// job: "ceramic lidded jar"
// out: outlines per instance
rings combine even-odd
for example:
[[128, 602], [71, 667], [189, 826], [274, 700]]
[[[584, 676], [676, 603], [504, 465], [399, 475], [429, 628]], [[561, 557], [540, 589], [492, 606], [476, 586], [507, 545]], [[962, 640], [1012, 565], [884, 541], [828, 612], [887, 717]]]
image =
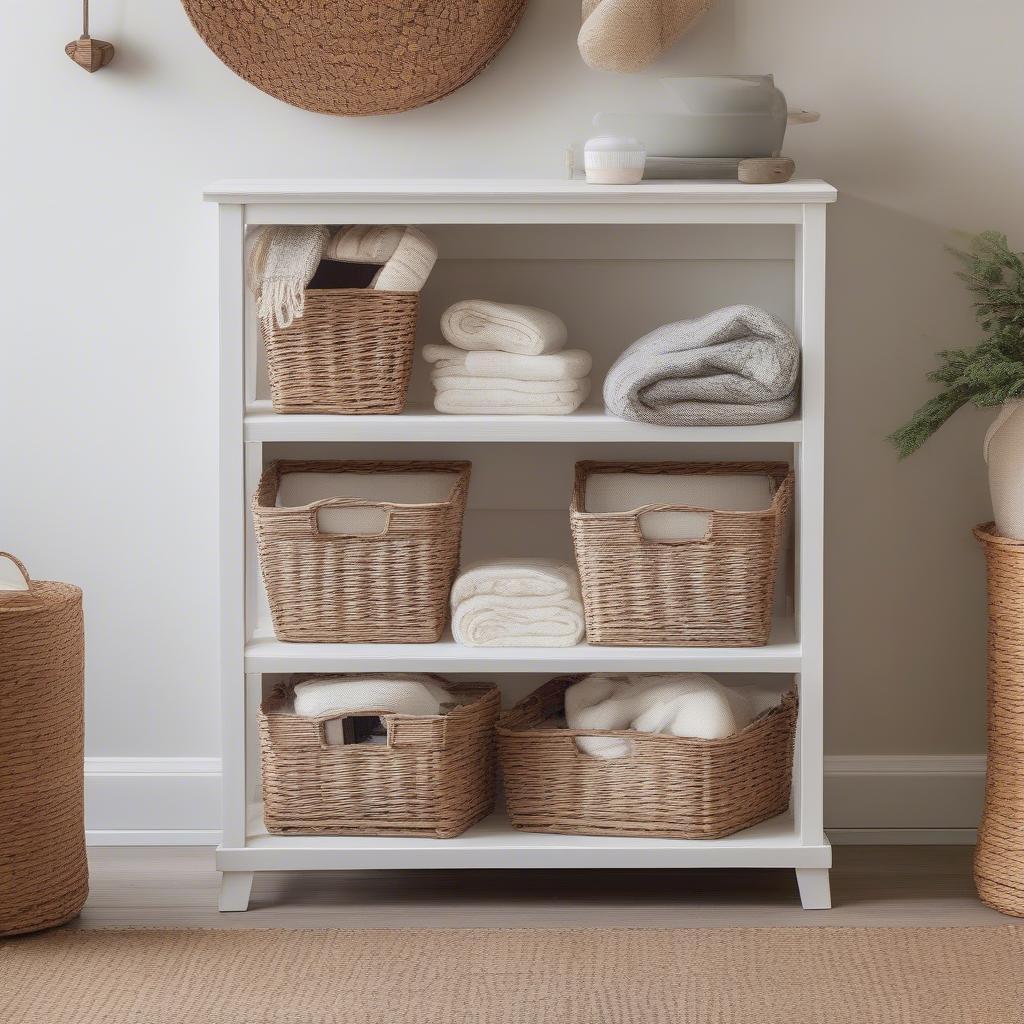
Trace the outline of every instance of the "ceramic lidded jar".
[[642, 181], [646, 156], [643, 144], [636, 137], [604, 135], [589, 139], [584, 146], [584, 158], [586, 181], [596, 184], [635, 184]]
[[996, 419], [989, 428], [984, 441], [984, 455], [988, 466], [989, 482], [995, 523], [1000, 534], [1013, 539], [1024, 540], [1024, 400], [1018, 399], [1004, 402]]

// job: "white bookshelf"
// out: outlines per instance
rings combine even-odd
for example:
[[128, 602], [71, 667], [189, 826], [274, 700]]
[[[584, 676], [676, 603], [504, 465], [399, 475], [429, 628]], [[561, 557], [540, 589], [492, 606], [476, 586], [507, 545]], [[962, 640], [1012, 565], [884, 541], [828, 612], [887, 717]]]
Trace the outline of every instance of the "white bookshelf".
[[[204, 194], [219, 205], [221, 401], [220, 438], [221, 660], [223, 731], [223, 831], [216, 864], [223, 873], [221, 910], [246, 910], [254, 871], [376, 869], [765, 867], [795, 870], [804, 907], [829, 907], [830, 848], [823, 831], [822, 640], [825, 210], [837, 193], [820, 180], [757, 187], [724, 182], [652, 182], [622, 187], [590, 186], [578, 181], [408, 179], [392, 181], [223, 181]], [[700, 458], [706, 453], [787, 453], [797, 472], [797, 494], [790, 576], [769, 644], [762, 648], [465, 648], [448, 638], [436, 644], [291, 644], [272, 637], [247, 508], [264, 463], [279, 453], [345, 451], [345, 457], [461, 456], [518, 465], [534, 460], [552, 495], [538, 507], [519, 510], [517, 493], [471, 507], [474, 492], [489, 490], [486, 476], [472, 486], [466, 544], [487, 545], [512, 515], [532, 512], [540, 543], [563, 543], [547, 525], [567, 523], [570, 480], [560, 479], [577, 455], [597, 457]], [[265, 223], [416, 223], [442, 238], [441, 266], [450, 265], [449, 288], [459, 272], [486, 281], [488, 263], [508, 259], [506, 279], [525, 291], [551, 278], [529, 277], [532, 261], [561, 261], [568, 279], [620, 273], [618, 259], [667, 273], [665, 260], [684, 260], [692, 287], [662, 301], [695, 304], [695, 294], [728, 273], [747, 274], [755, 301], [760, 289], [788, 289], [776, 299], [793, 323], [802, 344], [802, 393], [800, 414], [782, 423], [740, 428], [663, 428], [621, 421], [592, 404], [567, 417], [448, 416], [434, 413], [420, 393], [401, 416], [276, 416], [265, 397], [259, 347], [244, 289], [244, 240], [247, 227]], [[792, 674], [801, 695], [790, 812], [722, 840], [694, 841], [533, 834], [514, 830], [500, 810], [455, 839], [274, 836], [263, 826], [255, 729], [264, 676], [301, 671], [373, 671], [377, 670], [491, 674], [497, 678], [582, 671], [705, 671], [719, 674]], [[591, 320], [596, 345], [594, 396], [621, 329], [610, 317], [608, 327]], [[636, 313], [638, 327], [620, 338], [619, 349], [652, 326], [627, 305], [615, 311], [623, 322]], [[425, 291], [422, 325], [429, 329], [432, 312]], [[715, 265], [700, 278], [702, 250]], [[444, 299], [445, 273], [439, 269], [437, 302]], [[705, 307], [678, 309], [677, 317], [704, 311]], [[493, 548], [493, 555], [526, 553]]]

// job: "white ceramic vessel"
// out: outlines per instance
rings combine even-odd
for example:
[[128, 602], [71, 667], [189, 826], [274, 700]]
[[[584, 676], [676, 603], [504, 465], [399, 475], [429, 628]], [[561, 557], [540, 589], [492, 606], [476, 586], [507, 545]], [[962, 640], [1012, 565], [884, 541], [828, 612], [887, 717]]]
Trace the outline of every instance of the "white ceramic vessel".
[[781, 149], [786, 127], [785, 116], [780, 120], [772, 114], [675, 114], [653, 113], [602, 113], [595, 115], [594, 124], [602, 134], [635, 136], [643, 139], [648, 154], [657, 156], [695, 158], [744, 158], [776, 155]]
[[990, 490], [995, 524], [1000, 533], [1013, 539], [1024, 540], [1024, 400], [1012, 400], [1003, 404], [997, 417], [986, 434], [983, 451], [988, 467]]
[[636, 184], [643, 178], [646, 154], [644, 146], [636, 137], [608, 135], [589, 139], [584, 146], [584, 161], [586, 181], [596, 184]]
[[671, 112], [685, 114], [766, 114], [784, 122], [788, 113], [786, 98], [775, 85], [773, 75], [693, 76], [664, 77], [659, 80], [668, 98]]

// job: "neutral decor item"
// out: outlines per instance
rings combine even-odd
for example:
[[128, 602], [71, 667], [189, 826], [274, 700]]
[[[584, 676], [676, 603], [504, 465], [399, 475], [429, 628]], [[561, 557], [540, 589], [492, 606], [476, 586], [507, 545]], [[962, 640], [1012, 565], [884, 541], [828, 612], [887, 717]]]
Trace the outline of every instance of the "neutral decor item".
[[440, 325], [443, 336], [452, 346], [469, 351], [499, 351], [514, 354], [535, 356], [558, 352], [565, 346], [567, 337], [566, 325], [555, 313], [529, 306], [469, 298], [451, 305], [442, 314]]
[[66, 45], [65, 52], [79, 66], [92, 73], [109, 64], [113, 59], [115, 52], [114, 45], [106, 41], [94, 38], [89, 33], [89, 0], [83, 0], [83, 26], [81, 36]]
[[986, 339], [973, 348], [941, 352], [942, 366], [928, 375], [930, 381], [943, 385], [943, 390], [915, 412], [909, 422], [889, 436], [902, 458], [917, 450], [954, 412], [969, 402], [980, 407], [1003, 407], [986, 436], [983, 453], [989, 465], [989, 475], [996, 526], [1004, 536], [1024, 540], [1024, 448], [1021, 443], [1022, 426], [1018, 403], [1024, 398], [1024, 254], [1011, 251], [1006, 236], [990, 230], [972, 238], [970, 251], [951, 250], [963, 266], [958, 275], [975, 297], [974, 309]]
[[421, 0], [414, 7], [399, 0], [376, 0], [355, 4], [334, 0], [297, 4], [292, 0], [265, 0], [256, 9], [249, 0], [181, 0], [194, 27], [216, 56], [247, 82], [285, 102], [314, 112], [343, 115], [371, 115], [404, 111], [441, 99], [467, 83], [485, 68], [513, 34], [525, 7], [526, 0]]
[[790, 180], [795, 172], [795, 162], [790, 158], [778, 156], [740, 160], [738, 165], [737, 172], [738, 180], [745, 184], [762, 184], [783, 183]]
[[84, 775], [84, 727], [83, 714], [84, 632], [81, 589], [64, 583], [31, 580], [26, 569], [13, 555], [0, 551], [5, 584], [0, 590], [0, 935], [15, 935], [61, 924], [77, 916], [86, 900], [88, 885], [83, 809]]
[[569, 647], [581, 642], [585, 630], [578, 573], [572, 565], [554, 560], [534, 558], [512, 558], [475, 563], [462, 571], [453, 585], [451, 599], [453, 636], [457, 643], [475, 647]]
[[1021, 774], [1024, 763], [1024, 541], [1004, 536], [993, 522], [977, 527], [974, 532], [984, 550], [987, 565], [988, 621], [987, 749], [985, 803], [975, 854], [974, 873], [978, 893], [983, 902], [1004, 913], [1024, 918], [1024, 785]]
[[764, 424], [788, 418], [797, 407], [800, 351], [798, 340], [787, 325], [762, 309], [744, 304], [722, 308], [699, 318], [664, 325], [635, 342], [615, 361], [604, 381], [604, 400], [608, 410], [627, 419], [672, 426]]
[[775, 156], [781, 151], [787, 123], [785, 115], [780, 119], [771, 113], [711, 114], [656, 112], [600, 112], [593, 117], [594, 127], [603, 134], [634, 136], [643, 139], [648, 156], [700, 159], [743, 158]]
[[[456, 836], [491, 811], [494, 799], [494, 728], [500, 705], [500, 692], [494, 684], [453, 683], [436, 676], [435, 682], [450, 694], [455, 705], [442, 714], [396, 714], [380, 703], [344, 712], [326, 711], [314, 717], [299, 716], [294, 709], [294, 687], [316, 677], [298, 676], [278, 686], [260, 708], [260, 730], [264, 818], [268, 831], [275, 834]], [[325, 730], [329, 722], [359, 716], [379, 716], [387, 729], [387, 744], [330, 744]]]
[[636, 184], [643, 178], [646, 153], [642, 143], [635, 138], [627, 136], [597, 136], [586, 141], [584, 148], [584, 160], [586, 181], [596, 184]]
[[669, 110], [675, 113], [703, 115], [738, 114], [767, 114], [784, 123], [789, 112], [785, 95], [777, 88], [772, 74], [753, 75], [667, 76], [659, 79]]
[[[760, 870], [766, 885], [784, 887], [795, 876], [804, 908], [828, 908], [831, 850], [823, 829], [823, 631], [827, 611], [823, 588], [825, 392], [826, 221], [837, 191], [824, 181], [802, 180], [776, 186], [676, 182], [603, 189], [580, 180], [500, 179], [298, 179], [213, 182], [204, 195], [218, 207], [219, 256], [209, 261], [220, 282], [219, 496], [220, 660], [209, 671], [219, 677], [222, 709], [223, 813], [215, 863], [221, 877], [219, 904], [223, 911], [245, 911], [255, 890], [264, 906], [305, 871], [323, 872], [322, 884], [363, 886], [359, 871], [383, 875], [432, 865], [450, 872], [491, 871], [497, 885], [508, 870], [534, 870], [556, 878], [600, 868], [643, 871], [675, 871], [684, 890], [699, 883], [678, 873], [711, 868], [723, 893], [741, 882], [740, 867]], [[568, 649], [476, 648], [455, 643], [446, 635], [435, 644], [316, 644], [283, 642], [274, 637], [253, 549], [248, 501], [267, 463], [299, 448], [383, 453], [426, 445], [486, 467], [486, 484], [465, 524], [474, 559], [504, 553], [556, 554], [559, 494], [540, 484], [574, 446], [617, 446], [675, 458], [695, 443], [791, 461], [801, 477], [796, 503], [801, 524], [785, 567], [793, 573], [777, 603], [778, 622], [767, 645], [756, 647], [631, 647], [585, 644]], [[713, 259], [737, 232], [750, 242], [745, 276], [762, 279], [767, 309], [791, 309], [802, 344], [801, 417], [768, 425], [672, 429], [631, 422], [585, 406], [571, 416], [449, 416], [419, 409], [398, 417], [274, 416], [260, 400], [260, 353], [252, 338], [243, 289], [243, 225], [270, 218], [295, 224], [408, 223], [446, 224], [444, 255], [471, 261], [498, 253], [524, 261], [510, 278], [494, 262], [472, 266], [462, 294], [528, 301], [562, 312], [558, 296], [565, 276], [601, 260], [615, 260], [616, 293], [599, 297], [609, 308], [642, 296], [649, 262], [666, 254], [650, 222], [670, 223], [694, 259]], [[794, 782], [800, 793], [798, 811], [716, 842], [565, 836], [517, 831], [500, 808], [452, 842], [423, 837], [308, 837], [268, 834], [254, 790], [254, 678], [300, 673], [395, 672], [449, 673], [451, 678], [498, 680], [510, 698], [529, 674], [544, 679], [562, 672], [706, 671], [720, 680], [799, 676], [801, 719]], [[796, 273], [770, 274], [782, 235]], [[602, 372], [608, 365], [610, 334], [604, 330], [593, 359]], [[589, 347], [590, 337], [567, 315], [572, 344]], [[714, 577], [732, 556], [726, 544], [720, 564], [698, 569]], [[422, 1010], [434, 1022], [439, 1004], [431, 991]], [[381, 1017], [392, 1020], [378, 986], [372, 994]], [[602, 272], [589, 283], [600, 289], [611, 278]], [[391, 577], [383, 571], [373, 581], [378, 590]], [[539, 289], [529, 294], [519, 289], [527, 278]], [[636, 1002], [647, 1024], [649, 999]], [[585, 292], [573, 288], [573, 301], [586, 302]], [[587, 249], [586, 238], [598, 235], [602, 242]]]
[[255, 298], [258, 317], [263, 330], [288, 328], [295, 319], [303, 316], [306, 287], [312, 279], [323, 257], [330, 234], [329, 229], [322, 225], [265, 225], [255, 228], [249, 241], [247, 276], [249, 287]]
[[713, 4], [714, 0], [582, 0], [582, 24], [577, 41], [581, 57], [592, 68], [623, 73], [637, 72], [649, 66], [657, 56], [677, 42]]
[[[699, 839], [721, 838], [786, 811], [789, 804], [797, 700], [793, 693], [741, 731], [724, 739], [706, 740], [628, 730], [554, 728], [565, 711], [565, 693], [580, 677], [570, 676], [550, 680], [502, 716], [496, 733], [509, 817], [517, 828], [536, 832]], [[629, 757], [606, 759], [581, 753], [576, 741], [587, 737], [628, 742], [632, 747]]]
[[[582, 585], [588, 642], [597, 645], [748, 647], [769, 643], [778, 551], [787, 523], [793, 488], [793, 471], [783, 463], [619, 463], [577, 462], [570, 516], [573, 542]], [[595, 513], [586, 508], [587, 481], [596, 473], [768, 475], [775, 483], [771, 507], [762, 510], [732, 511], [655, 503], [629, 512]], [[682, 543], [651, 540], [643, 535], [642, 520], [649, 513], [697, 511], [707, 515], [707, 533], [700, 539]]]
[[[474, 1020], [491, 1024], [712, 1024], [969, 1024], [1017, 1024], [1024, 999], [1024, 930], [1018, 927], [640, 927], [546, 928], [276, 928], [63, 930], [0, 946], [0, 1004], [20, 1024], [107, 1024], [132, 1021], [179, 1024], [185, 1007], [191, 1020], [223, 1024], [305, 1020], [319, 1024], [448, 1024]], [[659, 874], [666, 901], [680, 899], [675, 875]]]
[[382, 291], [417, 292], [423, 288], [437, 259], [437, 248], [425, 234], [413, 226], [389, 225], [384, 226], [355, 225], [340, 228], [331, 237], [324, 252], [325, 258], [348, 262], [381, 265], [372, 278], [369, 287]]
[[[278, 640], [318, 642], [434, 643], [442, 636], [447, 619], [450, 588], [458, 568], [463, 518], [471, 468], [468, 462], [345, 462], [282, 460], [272, 462], [264, 472], [252, 503], [259, 561]], [[413, 503], [350, 497], [327, 498], [300, 506], [278, 507], [278, 493], [283, 477], [293, 473], [343, 474], [452, 474], [450, 492], [444, 500]], [[333, 509], [362, 510], [367, 530], [327, 534], [318, 523], [318, 514]]]
[[589, 756], [606, 759], [631, 756], [634, 748], [631, 740], [585, 735], [590, 730], [628, 730], [704, 740], [724, 739], [747, 727], [759, 715], [780, 703], [783, 694], [776, 689], [761, 687], [728, 687], [703, 672], [624, 674], [594, 673], [569, 686], [564, 695], [566, 727], [584, 733], [576, 741], [578, 749]]

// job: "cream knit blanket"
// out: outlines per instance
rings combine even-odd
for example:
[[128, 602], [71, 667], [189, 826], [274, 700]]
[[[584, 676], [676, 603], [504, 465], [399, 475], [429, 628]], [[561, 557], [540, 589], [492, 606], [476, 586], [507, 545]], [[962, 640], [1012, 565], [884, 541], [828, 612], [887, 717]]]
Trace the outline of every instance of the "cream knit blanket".
[[248, 283], [256, 301], [258, 319], [265, 329], [288, 327], [304, 310], [304, 290], [314, 275], [323, 256], [330, 234], [326, 227], [317, 225], [265, 225], [255, 229], [250, 240], [248, 260]]
[[436, 261], [438, 249], [429, 238], [413, 226], [389, 225], [355, 225], [339, 228], [329, 240], [325, 254], [327, 259], [368, 264], [382, 264], [370, 283], [373, 289], [416, 293], [422, 289]]

